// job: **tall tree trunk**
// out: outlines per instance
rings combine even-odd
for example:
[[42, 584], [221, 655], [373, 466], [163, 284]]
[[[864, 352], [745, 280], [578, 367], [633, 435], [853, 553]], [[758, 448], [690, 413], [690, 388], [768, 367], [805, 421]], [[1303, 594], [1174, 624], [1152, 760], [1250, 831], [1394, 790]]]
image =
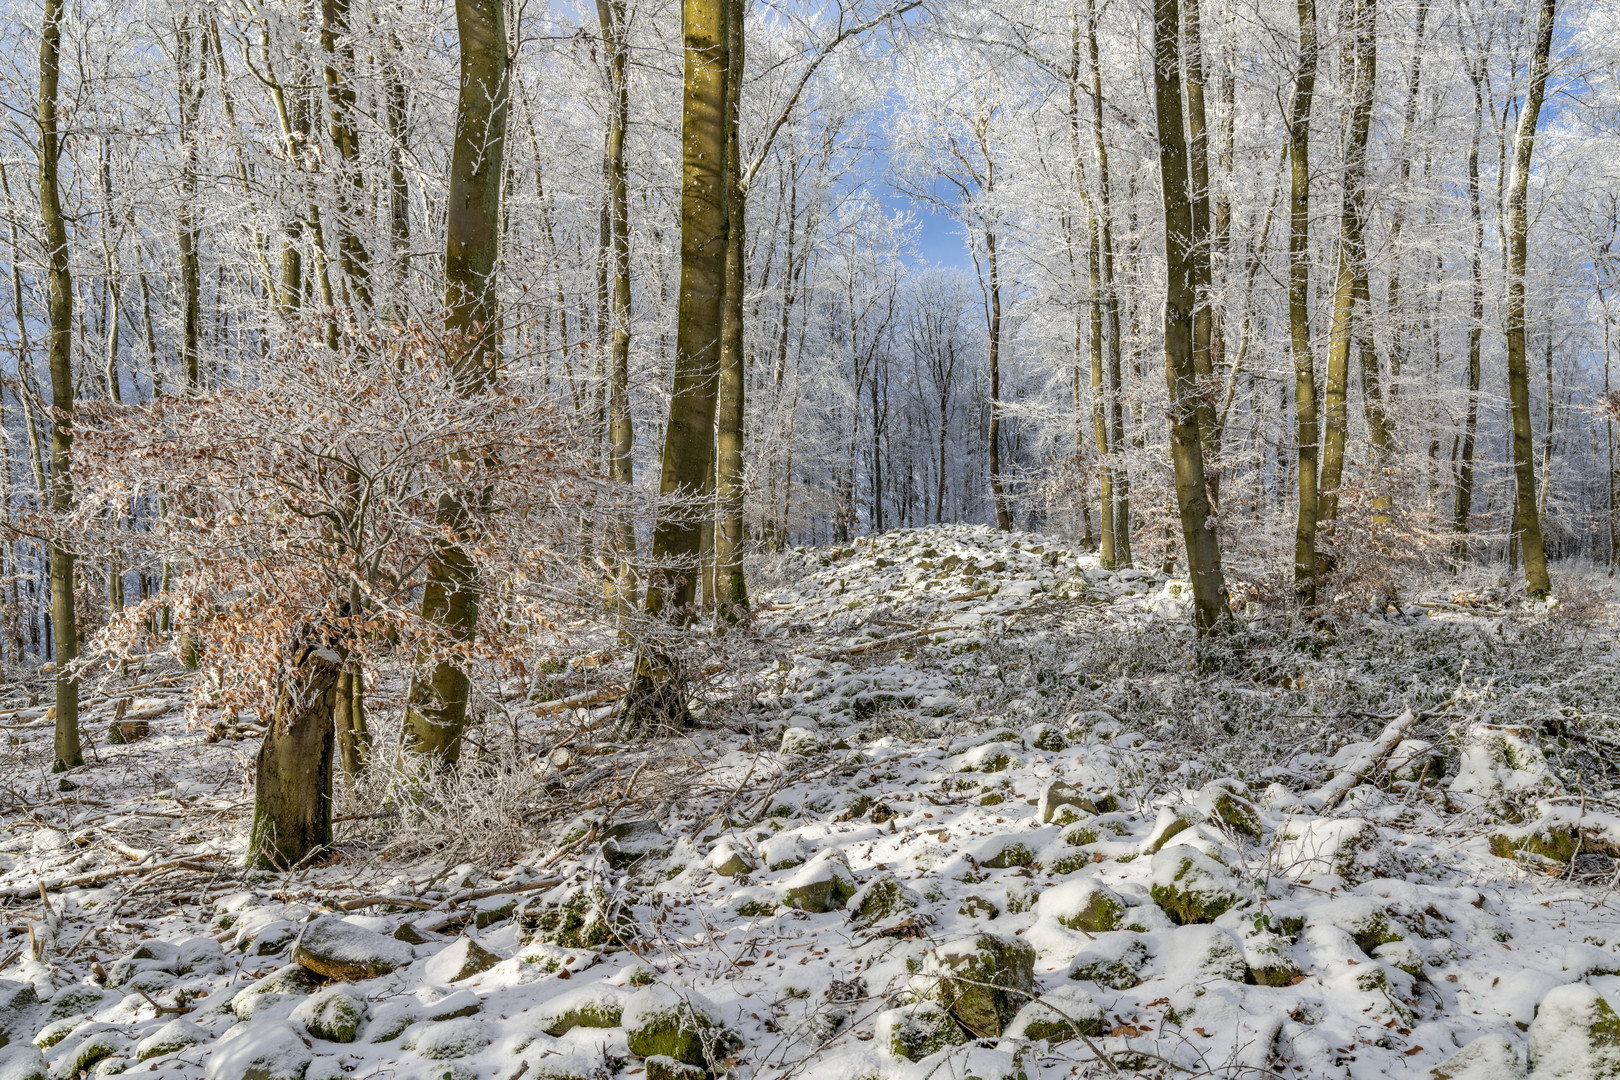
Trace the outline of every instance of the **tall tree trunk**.
[[995, 232], [987, 230], [985, 236], [987, 271], [988, 316], [989, 414], [989, 479], [998, 530], [1010, 532], [1012, 525], [1002, 472], [1000, 448], [1001, 435], [1000, 380], [1000, 351], [1002, 336], [1002, 301], [997, 239]]
[[349, 23], [350, 0], [320, 0], [321, 44], [326, 56], [324, 75], [329, 107], [329, 135], [339, 155], [335, 223], [340, 264], [356, 307], [366, 312], [372, 308], [370, 256], [357, 232], [367, 197], [359, 161], [360, 139], [356, 118], [356, 95], [352, 80], [354, 73], [354, 51]]
[[263, 869], [285, 871], [320, 857], [332, 843], [332, 791], [335, 711], [341, 664], [336, 653], [324, 644], [308, 639], [294, 646], [256, 762], [254, 814], [248, 851], [248, 865]]
[[[660, 480], [661, 505], [653, 533], [654, 578], [647, 588], [645, 611], [651, 616], [671, 612], [678, 621], [691, 617], [701, 568], [704, 522], [713, 522], [714, 429], [717, 407], [727, 253], [726, 117], [728, 102], [730, 0], [683, 0], [684, 76], [682, 127], [681, 253], [676, 346], [669, 419], [665, 431]], [[632, 729], [664, 723], [685, 723], [687, 712], [683, 690], [671, 658], [649, 648], [638, 655], [636, 679], [622, 710], [623, 721]]]
[[726, 249], [717, 412], [717, 515], [714, 530], [714, 575], [717, 613], [730, 620], [749, 604], [742, 563], [744, 518], [744, 435], [746, 360], [744, 352], [743, 304], [746, 281], [745, 252], [745, 222], [746, 200], [740, 142], [740, 101], [745, 59], [743, 0], [723, 0], [728, 6], [726, 16], [728, 71], [726, 76], [725, 147]]
[[[510, 90], [508, 47], [504, 0], [457, 0], [456, 10], [461, 62], [457, 119], [452, 154], [446, 238], [446, 332], [457, 352], [455, 371], [459, 391], [469, 396], [481, 393], [500, 360], [499, 302], [494, 289], [501, 219], [500, 208]], [[469, 678], [463, 667], [447, 659], [438, 661], [427, 679], [413, 679], [405, 719], [405, 745], [415, 753], [441, 764], [457, 762], [467, 715]], [[423, 595], [422, 613], [451, 643], [464, 644], [474, 640], [481, 592], [470, 556], [461, 543], [446, 539], [436, 546]], [[469, 507], [447, 496], [437, 505], [436, 522], [452, 537], [470, 539]]]
[[1456, 479], [1453, 530], [1457, 534], [1452, 555], [1454, 565], [1460, 567], [1467, 555], [1466, 540], [1472, 506], [1479, 396], [1482, 372], [1481, 351], [1485, 307], [1483, 265], [1485, 235], [1481, 204], [1481, 181], [1479, 161], [1484, 108], [1485, 57], [1481, 55], [1471, 64], [1470, 75], [1474, 90], [1475, 114], [1467, 166], [1469, 207], [1472, 225], [1472, 243], [1470, 253], [1471, 304], [1468, 332], [1468, 393], [1460, 460]]
[[[609, 295], [612, 335], [608, 393], [609, 475], [618, 483], [633, 484], [634, 431], [628, 392], [628, 376], [632, 313], [627, 167], [625, 157], [625, 141], [629, 115], [625, 0], [598, 0], [597, 8], [606, 56], [610, 101], [607, 159], [611, 281]], [[633, 522], [627, 517], [614, 522], [614, 566], [609, 601], [621, 612], [633, 611], [637, 603], [637, 588], [633, 566], [636, 544]]]
[[[176, 54], [179, 107], [179, 137], [185, 149], [180, 181], [181, 197], [178, 212], [178, 245], [180, 260], [182, 295], [181, 367], [184, 387], [188, 393], [199, 389], [200, 277], [199, 231], [195, 219], [198, 190], [198, 124], [206, 71], [206, 55], [200, 43], [201, 30], [186, 15], [178, 27]], [[194, 46], [198, 65], [193, 68]]]
[[[74, 314], [67, 231], [59, 193], [60, 141], [57, 112], [61, 42], [61, 0], [45, 0], [40, 38], [37, 116], [39, 131], [39, 198], [48, 282], [48, 365], [52, 386], [50, 510], [65, 515], [73, 506], [71, 451], [75, 403], [71, 352]], [[47, 546], [50, 566], [51, 617], [55, 640], [55, 772], [83, 765], [78, 726], [79, 682], [75, 665], [79, 654], [74, 585], [75, 555], [56, 538]]]
[[1193, 337], [1193, 366], [1197, 375], [1196, 412], [1207, 477], [1206, 482], [1211, 505], [1218, 508], [1220, 465], [1219, 433], [1214, 405], [1216, 380], [1212, 353], [1213, 315], [1209, 153], [1199, 0], [1182, 0], [1181, 18], [1185, 43], [1182, 78], [1186, 108], [1192, 229], [1189, 248], [1194, 296]]
[[408, 98], [404, 81], [397, 67], [402, 50], [396, 37], [389, 35], [389, 58], [384, 65], [384, 128], [387, 142], [385, 152], [389, 216], [389, 233], [391, 245], [394, 318], [402, 323], [404, 317], [405, 289], [409, 269], [408, 252], [410, 233], [409, 183], [404, 166], [408, 117]]
[[1109, 416], [1110, 467], [1115, 495], [1113, 514], [1115, 537], [1115, 567], [1128, 567], [1132, 564], [1129, 474], [1121, 454], [1125, 441], [1120, 307], [1115, 275], [1109, 166], [1103, 114], [1103, 93], [1095, 0], [1087, 0], [1086, 13], [1091, 82], [1092, 136], [1098, 171], [1098, 200], [1100, 232], [1102, 304], [1106, 322], [1108, 349], [1107, 389], [1105, 394]]
[[1507, 375], [1512, 427], [1512, 459], [1515, 477], [1514, 534], [1520, 543], [1524, 561], [1527, 593], [1537, 597], [1546, 596], [1551, 590], [1537, 499], [1526, 343], [1526, 312], [1525, 279], [1529, 220], [1527, 190], [1536, 133], [1547, 82], [1557, 0], [1542, 0], [1529, 73], [1529, 82], [1514, 141], [1512, 168], [1507, 195], [1507, 290], [1505, 312]]
[[1346, 107], [1349, 115], [1343, 176], [1343, 195], [1334, 300], [1324, 398], [1323, 444], [1317, 517], [1319, 529], [1329, 533], [1336, 521], [1348, 432], [1348, 389], [1351, 351], [1355, 338], [1357, 302], [1366, 288], [1364, 232], [1366, 208], [1366, 162], [1376, 70], [1375, 9], [1373, 0], [1353, 0], [1349, 13], [1354, 27], [1353, 68]]
[[1298, 502], [1295, 545], [1295, 585], [1303, 603], [1314, 603], [1318, 570], [1316, 547], [1318, 500], [1319, 435], [1314, 357], [1310, 340], [1309, 309], [1310, 252], [1309, 247], [1309, 130], [1318, 56], [1315, 0], [1297, 0], [1299, 28], [1298, 69], [1289, 113], [1290, 211], [1288, 300], [1291, 351], [1295, 369], [1295, 402], [1297, 422]]
[[[1417, 12], [1412, 58], [1407, 77], [1399, 169], [1400, 185], [1392, 205], [1388, 244], [1391, 255], [1391, 267], [1388, 279], [1386, 307], [1391, 326], [1389, 336], [1390, 383], [1388, 393], [1392, 402], [1398, 394], [1401, 369], [1404, 362], [1406, 319], [1402, 287], [1401, 238], [1404, 226], [1412, 164], [1410, 150], [1417, 117], [1429, 4], [1427, 0], [1419, 0]], [[1474, 154], [1477, 170], [1477, 120]]]
[[1191, 243], [1194, 235], [1186, 140], [1182, 112], [1182, 84], [1178, 39], [1178, 0], [1156, 0], [1154, 13], [1155, 87], [1163, 211], [1165, 218], [1166, 296], [1164, 322], [1164, 363], [1170, 403], [1170, 435], [1177, 503], [1193, 592], [1196, 623], [1200, 631], [1208, 632], [1230, 618], [1218, 544], [1207, 489], [1197, 413], [1199, 379], [1193, 363], [1195, 284]]
[[[1092, 415], [1092, 437], [1097, 451], [1100, 513], [1100, 563], [1105, 569], [1117, 567], [1114, 478], [1111, 459], [1103, 355], [1103, 301], [1101, 275], [1101, 218], [1085, 189], [1081, 131], [1082, 119], [1079, 99], [1082, 68], [1082, 39], [1078, 13], [1070, 11], [1071, 43], [1069, 93], [1069, 126], [1072, 180], [1088, 216], [1087, 255], [1089, 334], [1087, 338]], [[1077, 417], [1079, 412], [1079, 353], [1083, 327], [1078, 296], [1075, 303], [1076, 401]], [[1074, 263], [1073, 220], [1070, 214], [1068, 235], [1071, 267]], [[1077, 434], [1077, 457], [1082, 453], [1085, 437], [1083, 429]]]

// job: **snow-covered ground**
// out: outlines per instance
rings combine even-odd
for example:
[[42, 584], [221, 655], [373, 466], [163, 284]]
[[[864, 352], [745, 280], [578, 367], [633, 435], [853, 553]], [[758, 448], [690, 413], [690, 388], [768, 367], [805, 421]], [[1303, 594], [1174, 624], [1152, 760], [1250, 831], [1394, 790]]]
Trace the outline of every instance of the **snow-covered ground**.
[[1620, 1078], [1620, 904], [1616, 904], [1615, 668], [1610, 625], [1573, 632], [1554, 619], [1441, 597], [1332, 629], [1258, 620], [1233, 642], [1199, 653], [1181, 619], [1180, 584], [1137, 571], [1114, 574], [1048, 538], [948, 526], [776, 558], [759, 568], [757, 649], [741, 695], [710, 700], [711, 728], [659, 743], [616, 741], [604, 713], [508, 704], [506, 721], [529, 738], [529, 759], [497, 770], [501, 816], [532, 851], [479, 863], [426, 827], [410, 835], [368, 788], [346, 799], [340, 861], [281, 877], [239, 869], [250, 802], [252, 740], [210, 742], [183, 718], [184, 680], [152, 672], [104, 700], [87, 725], [104, 731], [118, 696], [152, 734], [123, 746], [99, 737], [94, 763], [62, 790], [46, 771], [51, 728], [39, 705], [6, 715], [0, 873], [0, 1080], [139, 1072], [211, 1080], [671, 1077], [1050, 1077], [1076, 1075], [1498, 1078]]

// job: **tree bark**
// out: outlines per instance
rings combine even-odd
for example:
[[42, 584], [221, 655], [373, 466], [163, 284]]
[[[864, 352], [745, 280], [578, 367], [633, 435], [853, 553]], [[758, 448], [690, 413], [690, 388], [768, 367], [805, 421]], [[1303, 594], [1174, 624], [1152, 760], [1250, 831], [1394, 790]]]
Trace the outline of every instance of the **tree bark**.
[[1546, 596], [1551, 590], [1537, 499], [1526, 343], [1526, 312], [1525, 279], [1528, 231], [1528, 183], [1539, 116], [1546, 90], [1557, 0], [1544, 0], [1540, 6], [1534, 50], [1530, 61], [1529, 84], [1519, 119], [1507, 197], [1507, 291], [1505, 309], [1507, 373], [1512, 429], [1512, 459], [1515, 477], [1514, 533], [1519, 541], [1523, 557], [1527, 592], [1534, 597]]
[[1317, 518], [1319, 529], [1330, 530], [1336, 520], [1348, 432], [1348, 388], [1351, 350], [1355, 339], [1357, 303], [1366, 289], [1364, 230], [1366, 211], [1366, 165], [1376, 73], [1375, 0], [1353, 0], [1349, 13], [1353, 24], [1353, 69], [1347, 102], [1348, 120], [1337, 267], [1324, 400], [1323, 446]]
[[[609, 296], [612, 335], [608, 395], [609, 475], [618, 483], [633, 484], [634, 431], [628, 393], [628, 376], [632, 312], [627, 167], [625, 157], [625, 141], [629, 115], [625, 10], [624, 0], [598, 0], [597, 8], [606, 56], [610, 101], [607, 153], [610, 285]], [[609, 600], [621, 613], [633, 611], [637, 603], [637, 588], [633, 566], [636, 544], [634, 525], [627, 517], [614, 522], [614, 567], [609, 587]]]
[[277, 702], [257, 758], [254, 814], [248, 851], [249, 865], [261, 869], [285, 871], [319, 857], [331, 847], [334, 721], [340, 676], [340, 657], [325, 645], [305, 641], [296, 646], [278, 693]]
[[1295, 403], [1297, 423], [1298, 506], [1295, 545], [1295, 587], [1304, 604], [1314, 603], [1318, 571], [1316, 547], [1318, 496], [1319, 437], [1314, 356], [1310, 342], [1309, 305], [1310, 252], [1309, 247], [1309, 125], [1318, 57], [1315, 0], [1297, 0], [1299, 28], [1298, 67], [1289, 116], [1290, 212], [1288, 300], [1291, 351], [1295, 369]]
[[[659, 490], [663, 499], [653, 531], [654, 576], [647, 589], [645, 611], [652, 616], [669, 613], [679, 622], [692, 617], [701, 569], [704, 523], [713, 523], [714, 427], [716, 418], [728, 242], [726, 157], [729, 59], [728, 0], [683, 0], [684, 78], [682, 124], [681, 254], [676, 347], [669, 420], [665, 430]], [[636, 677], [621, 712], [622, 723], [633, 730], [688, 720], [684, 689], [672, 658], [649, 646], [638, 655]]]
[[725, 151], [726, 242], [717, 419], [717, 516], [714, 531], [714, 575], [717, 614], [731, 620], [749, 605], [743, 568], [745, 369], [743, 306], [746, 279], [745, 256], [746, 191], [743, 186], [740, 138], [740, 96], [744, 67], [744, 24], [742, 0], [725, 0], [728, 6], [726, 17], [728, 71], [726, 76]]
[[1485, 302], [1483, 266], [1485, 236], [1481, 204], [1481, 181], [1479, 161], [1484, 104], [1485, 57], [1481, 56], [1471, 65], [1470, 76], [1474, 88], [1475, 116], [1467, 167], [1469, 205], [1472, 225], [1472, 242], [1470, 255], [1471, 305], [1468, 333], [1468, 391], [1465, 422], [1455, 492], [1453, 530], [1457, 534], [1452, 553], [1453, 564], [1460, 568], [1467, 555], [1467, 544], [1464, 538], [1468, 534], [1472, 503], [1479, 393], [1482, 373], [1481, 351]]
[[1109, 164], [1103, 117], [1103, 93], [1095, 0], [1087, 0], [1086, 14], [1091, 83], [1092, 137], [1098, 172], [1098, 196], [1102, 305], [1106, 323], [1108, 358], [1106, 397], [1109, 420], [1110, 469], [1115, 497], [1113, 511], [1115, 568], [1129, 567], [1132, 562], [1131, 549], [1130, 484], [1128, 471], [1120, 454], [1125, 442], [1120, 306], [1115, 275]]
[[1189, 161], [1189, 193], [1192, 217], [1192, 230], [1190, 248], [1192, 283], [1194, 294], [1193, 339], [1193, 366], [1198, 378], [1196, 406], [1200, 438], [1205, 458], [1206, 482], [1212, 507], [1218, 508], [1220, 470], [1219, 453], [1219, 431], [1214, 405], [1216, 380], [1212, 348], [1214, 317], [1208, 135], [1199, 0], [1183, 0], [1181, 19], [1185, 41], [1182, 78], [1186, 108]]
[[1196, 623], [1201, 632], [1209, 632], [1230, 618], [1219, 547], [1207, 490], [1197, 411], [1199, 379], [1193, 363], [1195, 295], [1192, 244], [1194, 235], [1186, 140], [1182, 116], [1182, 83], [1178, 39], [1178, 0], [1156, 0], [1154, 12], [1155, 86], [1162, 198], [1165, 220], [1166, 294], [1164, 322], [1164, 363], [1170, 402], [1170, 438], [1179, 516], [1193, 592]]
[[[75, 403], [72, 365], [73, 295], [66, 224], [60, 201], [59, 179], [60, 141], [57, 111], [61, 46], [61, 0], [45, 0], [40, 40], [37, 118], [40, 133], [39, 196], [48, 283], [48, 364], [52, 387], [50, 509], [59, 516], [73, 507], [71, 452]], [[79, 684], [75, 663], [79, 654], [74, 585], [75, 556], [56, 538], [49, 545], [51, 618], [55, 641], [55, 772], [83, 765], [78, 726]]]
[[195, 207], [198, 195], [198, 122], [205, 79], [205, 52], [197, 47], [197, 69], [192, 68], [194, 36], [200, 41], [201, 29], [193, 25], [189, 16], [183, 16], [178, 29], [176, 54], [179, 107], [179, 137], [184, 147], [184, 158], [181, 171], [177, 237], [180, 261], [182, 296], [182, 323], [180, 356], [183, 384], [187, 392], [195, 393], [200, 385], [199, 356], [200, 322], [200, 276], [199, 233], [195, 220]]
[[[728, 62], [727, 0], [683, 0], [685, 55], [682, 148], [681, 261], [675, 369], [660, 479], [660, 495], [691, 503], [708, 488], [713, 469], [713, 429], [715, 421], [727, 239], [726, 181], [724, 173]], [[670, 578], [650, 584], [646, 603], [648, 614], [687, 608], [694, 602], [702, 520], [706, 515], [702, 507], [674, 505], [661, 510], [653, 533], [654, 559]]]
[[1002, 335], [1002, 299], [996, 233], [987, 230], [985, 238], [986, 250], [988, 304], [989, 426], [989, 479], [994, 506], [997, 530], [1010, 532], [1012, 525], [1002, 472], [1000, 448], [1001, 435], [1000, 382], [1000, 350]]
[[339, 158], [335, 226], [337, 231], [339, 261], [356, 307], [367, 312], [372, 306], [370, 255], [358, 234], [357, 216], [362, 214], [367, 196], [359, 161], [360, 137], [356, 121], [356, 94], [351, 80], [354, 72], [354, 51], [349, 27], [350, 0], [320, 0], [321, 41], [326, 57], [324, 75], [329, 107], [329, 134]]
[[[450, 176], [446, 247], [446, 331], [456, 355], [455, 374], [460, 392], [470, 395], [481, 393], [499, 362], [499, 304], [493, 288], [501, 222], [500, 205], [509, 102], [509, 62], [504, 0], [457, 0], [456, 11], [461, 60], [461, 77]], [[453, 644], [470, 644], [476, 633], [481, 586], [463, 542], [471, 539], [470, 508], [448, 495], [440, 499], [435, 520], [449, 538], [438, 542], [423, 594], [422, 615]], [[447, 658], [436, 662], [429, 677], [413, 679], [406, 711], [404, 741], [407, 749], [437, 763], [451, 765], [458, 761], [471, 681], [463, 667]]]

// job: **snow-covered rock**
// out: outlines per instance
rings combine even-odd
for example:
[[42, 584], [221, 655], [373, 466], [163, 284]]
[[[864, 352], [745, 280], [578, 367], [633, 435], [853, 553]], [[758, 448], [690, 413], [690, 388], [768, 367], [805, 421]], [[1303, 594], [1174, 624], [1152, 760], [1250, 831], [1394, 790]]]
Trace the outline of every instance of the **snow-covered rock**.
[[299, 935], [291, 956], [295, 963], [324, 978], [348, 981], [372, 979], [411, 963], [415, 957], [412, 947], [404, 942], [383, 935], [342, 918], [322, 916], [307, 924]]

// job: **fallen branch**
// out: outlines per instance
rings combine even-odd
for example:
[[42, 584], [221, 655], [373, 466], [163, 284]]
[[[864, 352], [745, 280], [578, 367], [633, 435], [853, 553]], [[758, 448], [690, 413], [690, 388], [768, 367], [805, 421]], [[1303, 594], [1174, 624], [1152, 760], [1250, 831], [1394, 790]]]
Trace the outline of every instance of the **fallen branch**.
[[1320, 800], [1323, 809], [1331, 809], [1340, 803], [1351, 790], [1372, 775], [1395, 750], [1420, 715], [1409, 709], [1389, 722], [1374, 742], [1310, 797]]
[[[200, 860], [219, 859], [225, 856], [206, 854], [188, 856], [151, 866], [121, 867], [38, 883], [38, 891], [58, 891], [66, 889], [98, 885], [117, 878], [131, 875], [152, 873], [162, 870], [178, 867], [200, 871], [212, 871], [214, 867], [200, 864]], [[35, 892], [36, 887], [16, 886], [0, 892], [0, 899], [19, 899]]]

